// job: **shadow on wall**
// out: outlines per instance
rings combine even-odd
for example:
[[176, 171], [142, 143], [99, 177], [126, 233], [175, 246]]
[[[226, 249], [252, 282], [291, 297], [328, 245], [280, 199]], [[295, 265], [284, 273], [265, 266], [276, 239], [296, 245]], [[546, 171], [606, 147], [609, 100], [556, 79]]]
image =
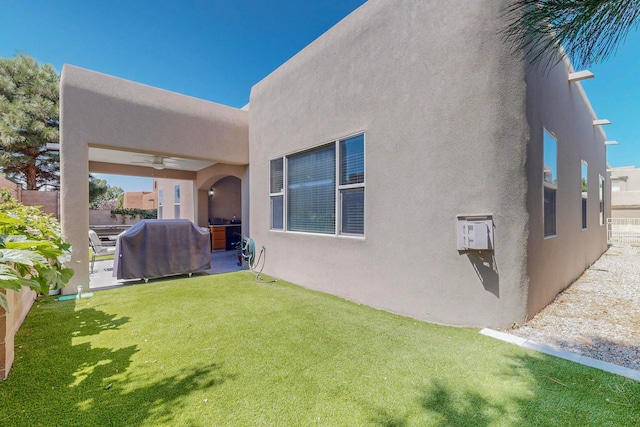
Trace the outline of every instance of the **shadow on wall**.
[[486, 291], [490, 292], [497, 297], [500, 298], [499, 285], [499, 273], [497, 263], [493, 251], [475, 251], [466, 253], [477, 275]]

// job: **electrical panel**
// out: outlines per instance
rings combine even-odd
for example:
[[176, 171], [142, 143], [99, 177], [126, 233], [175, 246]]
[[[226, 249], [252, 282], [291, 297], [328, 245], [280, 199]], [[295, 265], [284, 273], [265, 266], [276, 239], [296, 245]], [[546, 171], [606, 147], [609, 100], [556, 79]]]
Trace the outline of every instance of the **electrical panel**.
[[457, 237], [457, 250], [461, 251], [476, 250], [480, 251], [485, 250], [494, 250], [494, 235], [493, 214], [470, 214], [468, 215], [456, 215]]

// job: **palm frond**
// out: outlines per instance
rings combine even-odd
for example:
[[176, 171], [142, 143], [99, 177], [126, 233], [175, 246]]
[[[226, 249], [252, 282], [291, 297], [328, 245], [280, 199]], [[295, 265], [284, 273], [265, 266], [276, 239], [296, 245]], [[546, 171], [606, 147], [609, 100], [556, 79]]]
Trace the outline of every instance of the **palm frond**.
[[512, 45], [514, 52], [522, 52], [531, 63], [539, 63], [543, 62], [547, 65], [557, 62], [567, 55], [577, 69], [601, 62], [611, 56], [630, 31], [638, 27], [638, 18], [640, 14], [640, 0], [517, 0], [504, 11], [509, 23], [503, 32], [503, 39]]

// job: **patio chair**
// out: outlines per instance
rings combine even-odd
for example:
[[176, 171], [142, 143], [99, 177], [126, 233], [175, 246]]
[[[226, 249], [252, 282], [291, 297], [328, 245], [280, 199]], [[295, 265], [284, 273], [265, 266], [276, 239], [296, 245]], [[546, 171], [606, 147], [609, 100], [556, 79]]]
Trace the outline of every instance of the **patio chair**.
[[116, 248], [114, 247], [107, 247], [103, 246], [96, 232], [92, 230], [89, 230], [89, 241], [90, 247], [92, 251], [92, 255], [90, 273], [94, 273], [94, 266], [95, 260], [97, 256], [108, 255], [114, 255]]

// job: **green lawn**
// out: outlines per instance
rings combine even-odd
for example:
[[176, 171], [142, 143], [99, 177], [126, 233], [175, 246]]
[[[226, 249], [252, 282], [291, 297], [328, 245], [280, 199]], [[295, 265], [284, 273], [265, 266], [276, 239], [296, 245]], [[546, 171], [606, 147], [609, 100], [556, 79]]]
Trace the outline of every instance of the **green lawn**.
[[0, 384], [0, 426], [325, 426], [492, 426], [496, 425], [631, 426], [640, 425], [640, 383], [506, 344], [478, 334], [476, 330], [436, 326], [365, 307], [283, 282], [268, 284], [256, 283], [249, 272], [156, 282], [98, 292], [91, 298], [60, 303], [50, 298], [37, 301], [16, 339], [16, 361], [8, 379]]

